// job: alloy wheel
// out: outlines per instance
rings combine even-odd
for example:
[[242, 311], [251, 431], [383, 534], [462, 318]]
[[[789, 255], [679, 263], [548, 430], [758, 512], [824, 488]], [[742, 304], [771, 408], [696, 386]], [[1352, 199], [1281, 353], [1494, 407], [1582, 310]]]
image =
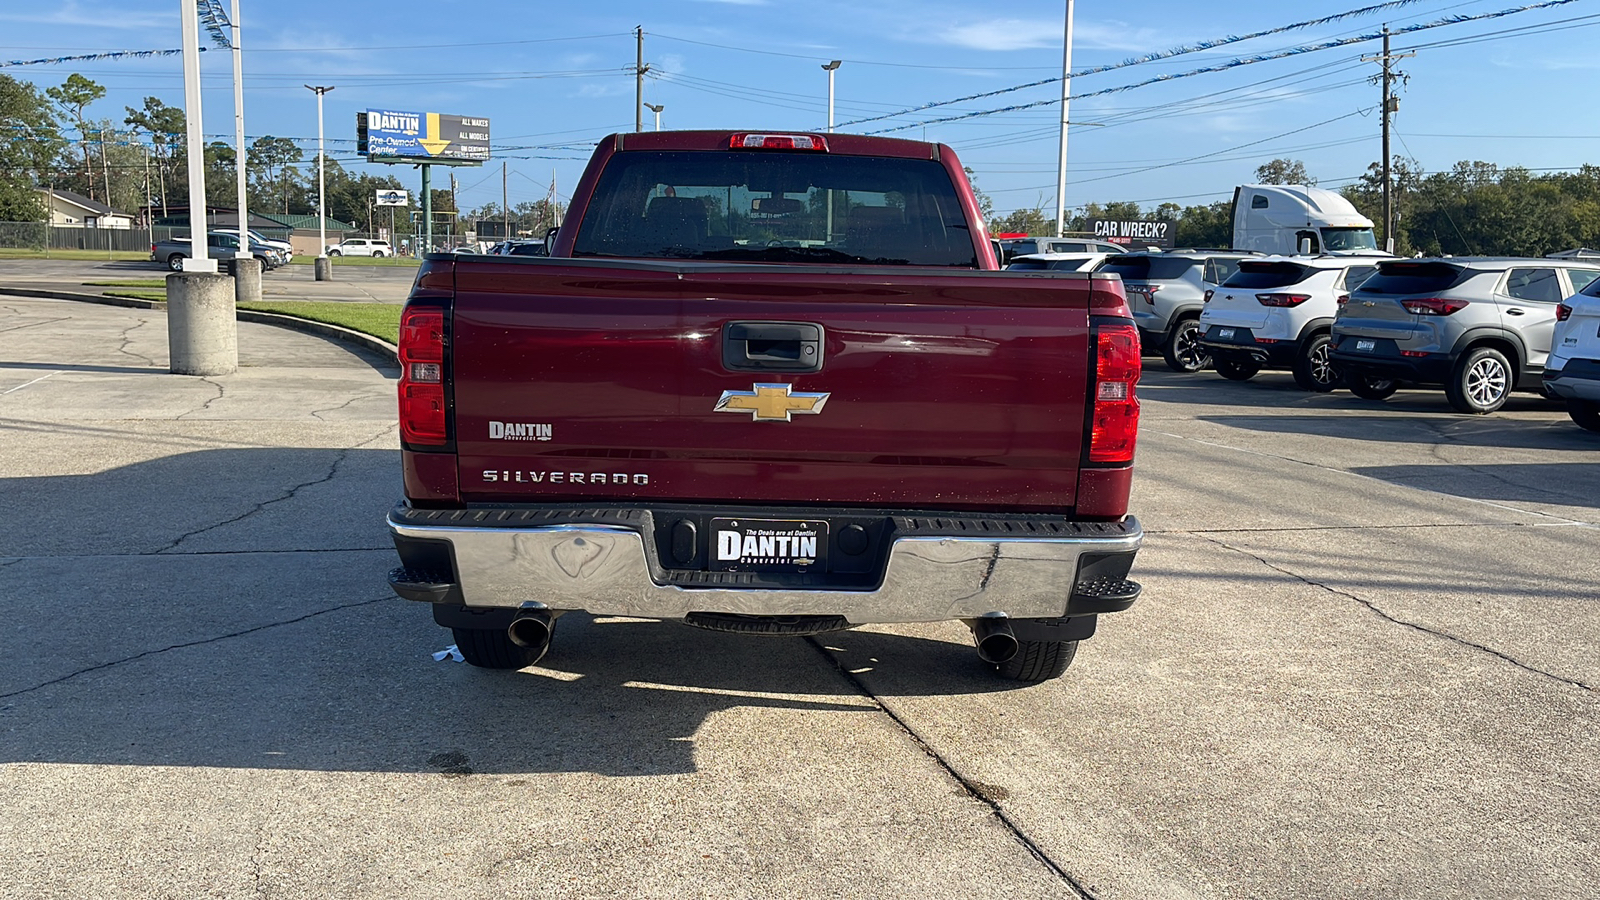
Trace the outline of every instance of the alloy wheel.
[[1465, 386], [1468, 397], [1479, 407], [1492, 407], [1501, 400], [1507, 389], [1509, 380], [1508, 373], [1500, 361], [1491, 357], [1486, 357], [1476, 361], [1466, 373]]

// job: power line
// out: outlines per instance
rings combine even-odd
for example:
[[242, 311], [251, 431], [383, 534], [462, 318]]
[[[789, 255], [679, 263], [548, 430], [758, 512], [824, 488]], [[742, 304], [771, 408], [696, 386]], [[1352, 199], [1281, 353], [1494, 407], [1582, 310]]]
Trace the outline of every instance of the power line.
[[1066, 79], [1086, 76], [1190, 54], [1275, 34], [1304, 29], [1394, 8], [1413, 5], [1425, 0], [1393, 0], [1331, 15], [1293, 23], [1240, 36], [1226, 36], [1140, 56], [1117, 63], [1092, 67], [1073, 72], [1066, 76], [1056, 76], [1025, 84], [975, 94], [953, 100], [933, 102], [887, 115], [861, 119], [843, 123], [839, 127], [862, 124], [968, 101], [996, 96], [1021, 90], [1058, 83]]
[[[1276, 52], [1235, 59], [1218, 65], [1154, 77], [1147, 80], [1072, 96], [1070, 101], [1122, 92], [1162, 82], [1228, 70], [1267, 61], [1381, 39], [1382, 31], [1332, 40]], [[1541, 2], [1483, 14], [1449, 16], [1432, 22], [1416, 23], [1392, 30], [1391, 34], [1406, 34], [1444, 26], [1504, 17], [1529, 11], [1567, 5], [1580, 0], [1545, 0]], [[931, 124], [941, 124], [965, 119], [1029, 109], [1061, 103], [1060, 97], [1047, 100], [935, 119], [874, 131], [867, 134], [885, 134]], [[985, 93], [974, 97], [988, 96], [1061, 81], [1058, 77], [1001, 91]], [[867, 120], [859, 120], [846, 125], [895, 117], [932, 107], [929, 105]], [[975, 98], [968, 97], [933, 105], [945, 105]]]

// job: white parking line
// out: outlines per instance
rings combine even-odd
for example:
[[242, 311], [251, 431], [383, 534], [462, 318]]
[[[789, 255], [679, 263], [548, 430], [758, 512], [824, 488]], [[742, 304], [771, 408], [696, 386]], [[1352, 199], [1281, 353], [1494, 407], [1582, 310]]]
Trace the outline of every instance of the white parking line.
[[33, 380], [4, 391], [0, 392], [0, 396], [6, 395], [30, 386], [62, 372], [63, 370], [49, 373]]

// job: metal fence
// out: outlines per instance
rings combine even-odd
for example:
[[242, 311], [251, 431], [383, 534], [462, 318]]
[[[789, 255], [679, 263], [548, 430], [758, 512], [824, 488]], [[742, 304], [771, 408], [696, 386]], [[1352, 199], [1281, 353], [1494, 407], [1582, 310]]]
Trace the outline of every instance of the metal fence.
[[105, 252], [149, 252], [152, 243], [178, 236], [188, 236], [190, 229], [159, 226], [152, 228], [137, 227], [125, 229], [72, 226], [50, 226], [43, 223], [0, 222], [0, 248], [43, 251], [66, 250]]

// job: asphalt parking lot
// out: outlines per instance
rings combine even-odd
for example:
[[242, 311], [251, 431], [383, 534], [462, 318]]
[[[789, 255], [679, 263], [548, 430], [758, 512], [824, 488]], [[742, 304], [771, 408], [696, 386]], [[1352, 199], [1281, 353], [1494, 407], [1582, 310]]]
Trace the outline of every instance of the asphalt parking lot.
[[1187, 898], [1592, 898], [1600, 871], [1600, 441], [1530, 394], [1486, 419], [1452, 414], [1439, 391], [1403, 391], [1387, 404], [1299, 392], [1285, 372], [1241, 384], [1147, 368], [1134, 509], [1149, 533], [1134, 574], [1147, 591], [1130, 612], [1106, 617], [1063, 680], [1016, 688], [984, 673], [960, 624], [864, 629], [812, 639], [732, 637], [653, 621], [564, 617], [540, 666], [499, 674], [433, 656], [451, 642], [423, 608], [392, 597], [383, 580], [393, 561], [382, 518], [400, 492], [391, 370], [338, 344], [268, 326], [240, 324], [241, 372], [206, 380], [167, 375], [163, 313], [0, 296], [0, 569], [7, 587], [0, 697], [0, 897], [338, 896], [351, 897], [821, 896]]

